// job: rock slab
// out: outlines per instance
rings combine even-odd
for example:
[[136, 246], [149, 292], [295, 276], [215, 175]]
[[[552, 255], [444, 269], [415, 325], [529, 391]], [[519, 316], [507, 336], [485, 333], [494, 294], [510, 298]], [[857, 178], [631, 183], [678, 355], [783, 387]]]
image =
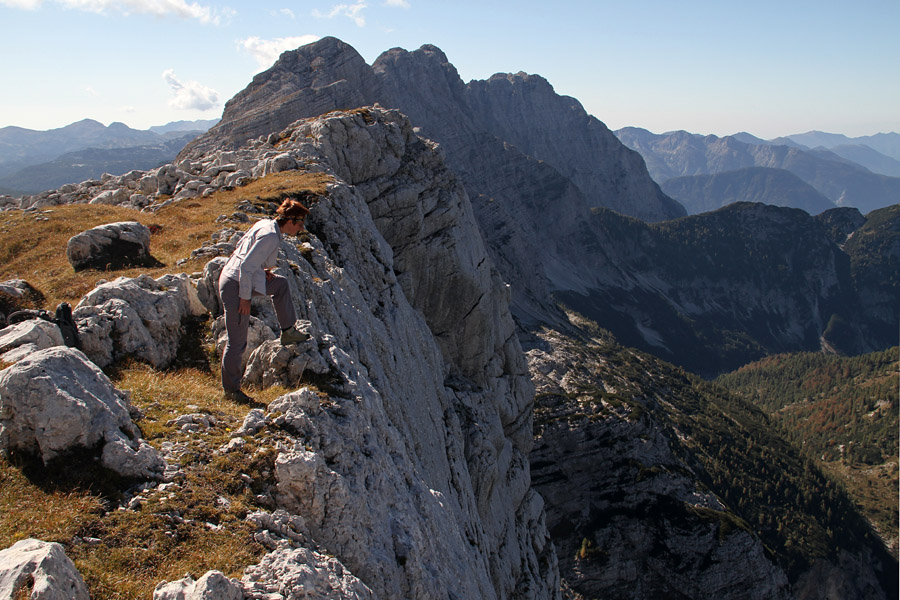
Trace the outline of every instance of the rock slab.
[[26, 597], [32, 600], [89, 600], [89, 594], [85, 582], [73, 563], [65, 554], [63, 547], [57, 543], [50, 543], [30, 538], [18, 542], [12, 546], [0, 552], [0, 598], [13, 598]]

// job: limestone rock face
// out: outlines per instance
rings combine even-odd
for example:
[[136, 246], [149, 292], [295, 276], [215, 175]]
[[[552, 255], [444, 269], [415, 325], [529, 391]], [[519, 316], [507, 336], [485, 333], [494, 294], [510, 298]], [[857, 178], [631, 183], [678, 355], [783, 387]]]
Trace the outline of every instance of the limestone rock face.
[[139, 431], [131, 419], [128, 398], [114, 387], [107, 377], [80, 350], [59, 346], [30, 354], [15, 364], [0, 372], [0, 449], [17, 449], [37, 453], [46, 462], [75, 447], [93, 448], [99, 445], [103, 447], [101, 460], [105, 466], [125, 476], [146, 478], [159, 476], [165, 466], [156, 451], [141, 439]]
[[81, 233], [70, 238], [66, 249], [68, 260], [76, 271], [91, 268], [104, 269], [145, 264], [149, 257], [150, 232], [147, 227], [135, 221], [106, 224]]
[[81, 575], [66, 555], [62, 545], [29, 538], [18, 542], [6, 549], [0, 551], [0, 598], [28, 598], [32, 600], [89, 600], [88, 589]]
[[[603, 242], [587, 226], [591, 206], [605, 206], [646, 220], [659, 220], [685, 215], [683, 208], [662, 193], [649, 176], [639, 155], [623, 146], [601, 122], [587, 114], [576, 100], [558, 96], [546, 81], [534, 75], [496, 76], [489, 81], [466, 84], [441, 50], [428, 44], [411, 53], [398, 48], [386, 51], [369, 68], [352, 48], [330, 37], [287, 54], [271, 69], [257, 76], [252, 84], [231, 101], [221, 122], [182, 151], [181, 158], [194, 159], [217, 145], [233, 147], [256, 135], [274, 144], [284, 139], [272, 129], [295, 119], [318, 115], [326, 111], [377, 103], [403, 111], [424, 136], [439, 143], [448, 165], [460, 176], [496, 268], [514, 292], [511, 299], [517, 321], [526, 329], [542, 322], [562, 326], [566, 322], [549, 296], [553, 290], [577, 285], [586, 267], [577, 261], [582, 247], [599, 247]], [[346, 147], [353, 153], [357, 140], [336, 138], [331, 140], [342, 153]], [[330, 77], [325, 65], [334, 65], [341, 72]], [[308, 65], [324, 65], [311, 72]]]
[[130, 354], [158, 368], [165, 368], [175, 358], [182, 335], [182, 321], [191, 316], [196, 316], [205, 311], [192, 284], [187, 280], [187, 276], [165, 276], [157, 280], [143, 274], [136, 278], [123, 277], [100, 285], [86, 295], [73, 311], [84, 351], [98, 366], [105, 367], [121, 356]]

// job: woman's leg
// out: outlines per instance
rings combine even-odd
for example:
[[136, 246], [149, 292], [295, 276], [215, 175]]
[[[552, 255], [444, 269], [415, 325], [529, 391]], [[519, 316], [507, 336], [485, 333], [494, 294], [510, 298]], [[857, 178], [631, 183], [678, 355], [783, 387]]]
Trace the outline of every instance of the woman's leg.
[[223, 389], [227, 392], [235, 392], [240, 390], [243, 373], [241, 368], [242, 356], [246, 348], [250, 316], [239, 314], [239, 283], [235, 280], [226, 278], [219, 281], [219, 293], [224, 308], [225, 324], [227, 335], [227, 342], [222, 356], [221, 375]]

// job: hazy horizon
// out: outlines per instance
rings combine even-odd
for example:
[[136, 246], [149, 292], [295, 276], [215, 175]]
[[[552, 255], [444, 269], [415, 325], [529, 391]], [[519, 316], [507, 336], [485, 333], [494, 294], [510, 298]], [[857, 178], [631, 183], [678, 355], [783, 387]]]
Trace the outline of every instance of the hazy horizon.
[[0, 124], [42, 131], [59, 128], [86, 118], [142, 129], [182, 120], [206, 120], [220, 117], [225, 102], [250, 83], [253, 76], [272, 65], [279, 53], [331, 35], [353, 46], [370, 65], [383, 52], [397, 46], [412, 51], [427, 43], [440, 47], [465, 81], [487, 79], [493, 74], [522, 71], [545, 77], [559, 94], [573, 97], [612, 130], [632, 126], [658, 133], [680, 130], [721, 136], [745, 132], [765, 140], [812, 131], [843, 134], [851, 138], [900, 131], [900, 116], [895, 100], [900, 94], [900, 78], [892, 77], [900, 51], [900, 37], [893, 31], [900, 18], [900, 3], [881, 0], [840, 1], [824, 5], [806, 0], [788, 3], [765, 0], [748, 6], [710, 1], [622, 3], [603, 0], [554, 3], [526, 1], [510, 6], [465, 0], [448, 4], [417, 0], [278, 2], [155, 0], [0, 0], [0, 16], [4, 25], [0, 47], [9, 58], [0, 68], [3, 81], [19, 83], [14, 93], [5, 98]]

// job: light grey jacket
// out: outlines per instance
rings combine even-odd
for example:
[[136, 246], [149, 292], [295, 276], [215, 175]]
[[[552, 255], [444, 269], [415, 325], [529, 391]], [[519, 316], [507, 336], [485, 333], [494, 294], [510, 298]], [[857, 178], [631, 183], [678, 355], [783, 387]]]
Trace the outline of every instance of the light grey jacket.
[[263, 219], [254, 224], [244, 235], [223, 268], [220, 279], [227, 278], [239, 281], [239, 298], [244, 299], [250, 299], [254, 293], [265, 294], [266, 286], [265, 269], [275, 268], [277, 261], [277, 256], [282, 240], [282, 234], [278, 225], [275, 220]]

